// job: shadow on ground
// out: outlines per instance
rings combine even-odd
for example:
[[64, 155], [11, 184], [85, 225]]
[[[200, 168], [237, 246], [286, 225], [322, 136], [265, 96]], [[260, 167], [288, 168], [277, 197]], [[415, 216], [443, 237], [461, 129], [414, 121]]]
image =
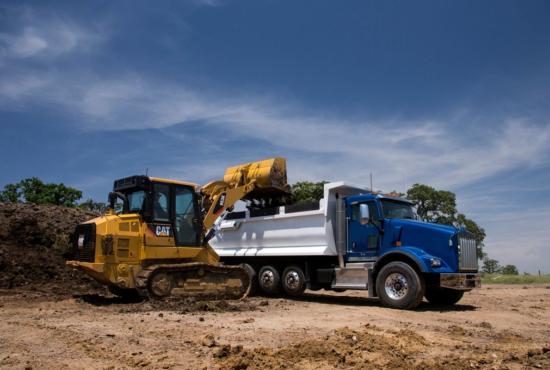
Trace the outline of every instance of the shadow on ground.
[[142, 303], [144, 299], [134, 297], [130, 298], [125, 298], [117, 296], [107, 296], [99, 294], [83, 294], [81, 295], [73, 295], [73, 298], [80, 300], [84, 302], [95, 306], [120, 305], [130, 304], [137, 303]]
[[[300, 301], [313, 302], [317, 303], [337, 305], [354, 306], [379, 307], [383, 307], [379, 299], [375, 298], [330, 295], [310, 293], [306, 293], [299, 297], [293, 297], [289, 299]], [[477, 309], [477, 307], [470, 305], [463, 305], [459, 304], [447, 306], [441, 305], [432, 305], [426, 302], [423, 302], [414, 310], [419, 311], [436, 311], [440, 312], [461, 311], [473, 311]]]

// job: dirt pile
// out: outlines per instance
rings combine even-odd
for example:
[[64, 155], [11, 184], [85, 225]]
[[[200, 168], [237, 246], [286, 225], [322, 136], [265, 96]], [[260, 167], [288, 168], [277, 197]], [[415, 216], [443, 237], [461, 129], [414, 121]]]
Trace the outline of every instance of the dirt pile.
[[324, 369], [347, 368], [380, 368], [409, 369], [415, 367], [417, 354], [426, 346], [426, 341], [420, 336], [410, 331], [402, 331], [392, 334], [380, 330], [372, 325], [367, 325], [365, 330], [353, 330], [346, 328], [337, 330], [332, 334], [320, 339], [308, 340], [277, 349], [265, 348], [257, 348], [250, 350], [244, 350], [239, 346], [221, 345], [219, 349], [214, 351], [213, 355], [217, 360], [219, 369], [276, 369], [309, 368]]
[[74, 286], [89, 283], [89, 279], [65, 267], [64, 258], [70, 252], [70, 236], [77, 224], [97, 216], [97, 215], [74, 208], [46, 205], [0, 203], [0, 288], [8, 289], [21, 286], [49, 287], [58, 292], [71, 291]]
[[550, 351], [547, 347], [537, 348], [526, 351], [503, 351], [499, 348], [465, 348], [464, 354], [459, 350], [454, 353], [432, 353], [438, 346], [411, 330], [405, 329], [397, 331], [388, 330], [384, 331], [373, 325], [367, 324], [364, 329], [356, 330], [345, 328], [337, 330], [321, 339], [308, 340], [276, 349], [268, 348], [256, 348], [248, 350], [239, 345], [221, 344], [214, 342], [212, 355], [216, 362], [216, 369], [356, 369], [360, 368], [403, 369], [474, 369], [491, 368], [495, 369], [522, 368], [550, 368]]

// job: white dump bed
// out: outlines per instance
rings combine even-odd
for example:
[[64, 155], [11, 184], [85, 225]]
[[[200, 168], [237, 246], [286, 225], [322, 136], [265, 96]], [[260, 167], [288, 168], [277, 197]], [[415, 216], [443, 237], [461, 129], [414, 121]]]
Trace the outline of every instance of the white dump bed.
[[324, 184], [324, 198], [320, 200], [318, 209], [295, 212], [296, 206], [280, 207], [274, 210], [277, 214], [262, 216], [251, 216], [251, 212], [247, 210], [230, 216], [239, 218], [221, 220], [215, 225], [216, 235], [209, 243], [221, 257], [252, 256], [337, 256], [335, 241], [335, 218], [336, 194], [341, 197], [368, 192], [368, 188], [339, 182]]

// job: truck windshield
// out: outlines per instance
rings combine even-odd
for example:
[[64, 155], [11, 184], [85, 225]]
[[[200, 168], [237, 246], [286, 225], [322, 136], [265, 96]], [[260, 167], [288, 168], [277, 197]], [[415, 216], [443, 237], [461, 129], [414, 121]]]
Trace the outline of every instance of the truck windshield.
[[383, 199], [381, 200], [383, 215], [384, 213], [384, 218], [414, 219], [416, 219], [416, 215], [414, 210], [411, 204], [393, 200]]

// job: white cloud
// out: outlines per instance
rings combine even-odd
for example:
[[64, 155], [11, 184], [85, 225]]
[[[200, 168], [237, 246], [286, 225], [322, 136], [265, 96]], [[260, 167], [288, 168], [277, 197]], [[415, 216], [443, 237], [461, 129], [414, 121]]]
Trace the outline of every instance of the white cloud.
[[101, 33], [94, 29], [87, 28], [68, 19], [59, 16], [52, 12], [44, 12], [38, 13], [34, 10], [26, 7], [10, 8], [7, 14], [16, 20], [17, 27], [11, 30], [0, 33], [0, 56], [2, 64], [6, 64], [10, 60], [24, 60], [32, 58], [54, 58], [69, 53], [90, 51], [102, 38]]
[[45, 75], [35, 74], [0, 76], [0, 103], [7, 107], [23, 107], [35, 105], [59, 109], [74, 117], [87, 129], [138, 129], [167, 127], [177, 123], [199, 121], [228, 130], [235, 137], [245, 137], [267, 141], [281, 149], [324, 156], [322, 161], [305, 167], [304, 174], [317, 175], [328, 161], [336, 165], [330, 174], [364, 183], [372, 171], [379, 187], [405, 189], [414, 182], [425, 182], [441, 187], [458, 187], [521, 166], [536, 166], [549, 159], [550, 124], [536, 126], [525, 120], [508, 118], [489, 132], [478, 132], [475, 146], [462, 134], [469, 129], [466, 116], [462, 122], [426, 121], [411, 121], [401, 118], [391, 118], [379, 120], [338, 117], [322, 112], [311, 113], [295, 105], [276, 102], [272, 99], [231, 96], [203, 92], [161, 81], [152, 81], [136, 75], [128, 75], [115, 78], [99, 78], [90, 74], [54, 73]]

